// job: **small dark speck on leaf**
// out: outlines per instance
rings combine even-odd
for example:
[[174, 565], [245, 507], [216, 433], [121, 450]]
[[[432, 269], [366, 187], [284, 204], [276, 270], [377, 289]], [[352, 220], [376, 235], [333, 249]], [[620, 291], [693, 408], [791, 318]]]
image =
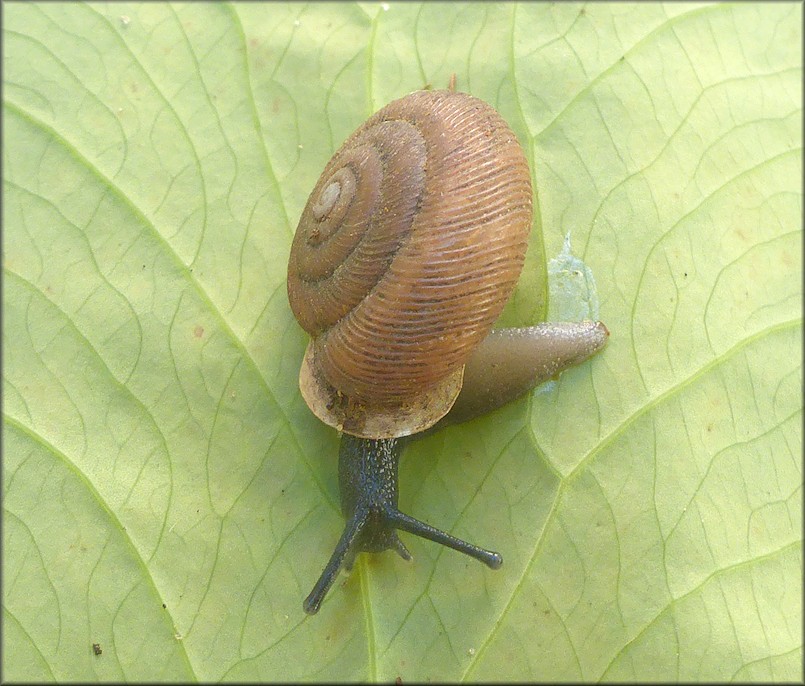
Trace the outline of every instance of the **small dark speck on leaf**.
[[92, 646], [92, 650], [93, 648], [94, 655], [98, 656], [102, 654], [102, 649], [99, 643], [93, 643]]
[[200, 325], [196, 325], [193, 330], [193, 335], [195, 338], [199, 338], [203, 337], [204, 332], [204, 328]]
[[162, 608], [165, 609], [166, 609], [166, 604], [164, 603], [162, 603]]
[[403, 683], [402, 678], [401, 676], [397, 676], [395, 680], [395, 684], [400, 685]]

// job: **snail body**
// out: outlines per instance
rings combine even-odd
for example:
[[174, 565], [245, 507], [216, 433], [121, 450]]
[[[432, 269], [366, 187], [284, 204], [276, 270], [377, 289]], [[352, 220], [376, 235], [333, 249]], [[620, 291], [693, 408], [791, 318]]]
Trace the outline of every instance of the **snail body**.
[[358, 553], [392, 549], [408, 560], [410, 555], [395, 531], [401, 529], [461, 551], [496, 569], [503, 563], [500, 555], [456, 538], [400, 512], [397, 507], [397, 465], [404, 437], [430, 429], [455, 406], [458, 421], [499, 406], [604, 347], [608, 333], [603, 324], [590, 322], [553, 324], [489, 333], [513, 290], [523, 265], [532, 219], [532, 193], [528, 164], [513, 132], [493, 108], [468, 94], [439, 90], [414, 92], [380, 109], [350, 136], [326, 166], [305, 207], [292, 244], [288, 270], [288, 298], [295, 317], [311, 337], [300, 371], [300, 392], [316, 417], [343, 432], [339, 458], [339, 484], [346, 527], [321, 577], [303, 605], [306, 612], [315, 614], [342, 565], [349, 567]]

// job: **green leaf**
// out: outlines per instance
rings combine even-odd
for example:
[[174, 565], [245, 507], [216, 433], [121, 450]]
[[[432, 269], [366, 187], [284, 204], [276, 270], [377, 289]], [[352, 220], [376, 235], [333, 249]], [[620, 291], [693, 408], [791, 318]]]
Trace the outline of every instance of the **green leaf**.
[[[3, 656], [7, 680], [453, 680], [780, 681], [802, 678], [802, 9], [800, 4], [389, 4], [3, 4], [3, 220]], [[342, 530], [336, 480], [337, 434], [314, 419], [300, 398], [296, 379], [306, 339], [289, 311], [284, 281], [290, 241], [306, 197], [329, 156], [364, 118], [390, 100], [422, 86], [444, 87], [455, 71], [459, 87], [493, 104], [513, 126], [531, 162], [539, 209], [526, 268], [504, 322], [531, 323], [545, 311], [544, 268], [571, 234], [573, 252], [593, 273], [601, 316], [613, 334], [604, 352], [540, 391], [485, 418], [429, 436], [408, 448], [401, 465], [401, 507], [409, 513], [504, 554], [505, 566], [496, 572], [424, 541], [405, 539], [416, 559], [409, 565], [391, 553], [361, 557], [351, 575], [339, 578], [318, 616], [306, 617], [300, 607]]]

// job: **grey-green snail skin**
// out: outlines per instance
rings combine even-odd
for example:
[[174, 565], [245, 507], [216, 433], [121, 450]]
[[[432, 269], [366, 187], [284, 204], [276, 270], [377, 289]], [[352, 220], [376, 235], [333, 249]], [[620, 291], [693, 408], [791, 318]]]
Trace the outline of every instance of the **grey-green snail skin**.
[[293, 241], [288, 268], [288, 294], [292, 312], [311, 337], [300, 371], [300, 392], [316, 417], [342, 432], [339, 460], [339, 483], [345, 528], [326, 567], [303, 605], [305, 612], [315, 614], [342, 566], [350, 568], [357, 554], [392, 549], [406, 559], [411, 557], [396, 532], [402, 530], [439, 543], [475, 558], [494, 569], [502, 565], [502, 555], [459, 539], [398, 511], [397, 471], [400, 452], [407, 437], [426, 431], [441, 421], [462, 421], [502, 405], [603, 348], [610, 332], [599, 322], [546, 323], [520, 329], [491, 330], [513, 290], [523, 266], [532, 218], [532, 191], [528, 164], [513, 131], [493, 108], [470, 95], [449, 90], [416, 91], [383, 107], [358, 128], [328, 162], [304, 209]]

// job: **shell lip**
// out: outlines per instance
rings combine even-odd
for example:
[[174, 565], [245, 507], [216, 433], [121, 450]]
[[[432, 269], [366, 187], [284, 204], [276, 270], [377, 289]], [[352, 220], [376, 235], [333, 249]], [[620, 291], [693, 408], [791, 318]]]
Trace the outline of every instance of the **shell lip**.
[[302, 397], [315, 416], [326, 424], [340, 431], [363, 438], [381, 439], [403, 437], [426, 430], [436, 423], [452, 408], [461, 388], [464, 371], [463, 366], [429, 390], [421, 392], [416, 396], [397, 403], [375, 406], [360, 399], [351, 398], [333, 388], [316, 369], [315, 361], [314, 342], [310, 341], [300, 368], [299, 384]]

